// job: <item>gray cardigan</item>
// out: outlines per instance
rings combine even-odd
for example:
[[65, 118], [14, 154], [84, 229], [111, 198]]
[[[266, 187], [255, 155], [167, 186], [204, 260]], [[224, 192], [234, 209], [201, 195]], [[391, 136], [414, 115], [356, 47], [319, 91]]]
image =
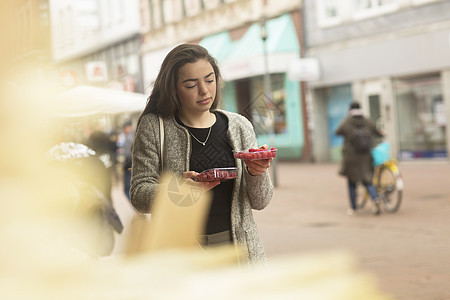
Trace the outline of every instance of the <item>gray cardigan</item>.
[[[257, 176], [253, 176], [247, 172], [243, 161], [236, 158], [237, 174], [232, 195], [231, 218], [232, 234], [235, 245], [239, 245], [246, 252], [240, 263], [262, 263], [266, 260], [264, 250], [253, 215], [252, 209], [261, 210], [267, 206], [271, 200], [273, 193], [273, 187], [268, 172]], [[152, 199], [158, 184], [160, 165], [160, 151], [159, 124], [158, 117], [152, 113], [143, 116], [137, 129], [133, 146], [131, 187], [130, 192], [132, 205], [140, 212], [151, 212]], [[163, 119], [165, 137], [164, 142], [164, 170], [179, 174], [189, 170], [189, 163], [191, 152], [191, 140], [187, 129], [177, 123], [174, 117]], [[216, 109], [228, 118], [228, 136], [233, 150], [244, 150], [257, 147], [257, 140], [251, 123], [244, 117], [238, 114]]]

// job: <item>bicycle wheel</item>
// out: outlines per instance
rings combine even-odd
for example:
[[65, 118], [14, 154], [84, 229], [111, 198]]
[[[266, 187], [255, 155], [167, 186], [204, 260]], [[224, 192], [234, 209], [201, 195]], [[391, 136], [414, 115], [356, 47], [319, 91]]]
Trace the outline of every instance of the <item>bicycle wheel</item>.
[[365, 187], [362, 183], [357, 183], [356, 188], [356, 205], [357, 209], [361, 209], [364, 208], [366, 204], [369, 197], [369, 195]]
[[402, 193], [401, 180], [402, 180], [399, 176], [398, 172], [394, 172], [391, 168], [387, 167], [382, 167], [379, 174], [377, 188], [380, 197], [382, 201], [383, 210], [390, 213], [394, 213], [397, 212], [401, 204], [402, 198]]

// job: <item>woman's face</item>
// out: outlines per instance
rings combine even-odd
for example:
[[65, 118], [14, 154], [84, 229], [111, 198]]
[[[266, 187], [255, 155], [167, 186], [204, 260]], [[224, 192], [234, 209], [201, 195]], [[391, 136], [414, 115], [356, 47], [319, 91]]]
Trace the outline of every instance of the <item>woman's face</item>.
[[176, 86], [177, 95], [184, 113], [197, 113], [209, 111], [215, 99], [216, 93], [216, 77], [212, 66], [206, 59], [201, 59], [196, 62], [186, 64], [178, 70], [178, 79]]

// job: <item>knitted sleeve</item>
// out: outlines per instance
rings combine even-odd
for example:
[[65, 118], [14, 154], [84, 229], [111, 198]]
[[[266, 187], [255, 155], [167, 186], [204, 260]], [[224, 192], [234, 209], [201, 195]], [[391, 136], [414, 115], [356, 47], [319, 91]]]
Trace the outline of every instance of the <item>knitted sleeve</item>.
[[[264, 174], [256, 176], [249, 174], [245, 167], [245, 164], [242, 160], [243, 168], [243, 174], [244, 176], [243, 187], [248, 198], [252, 209], [261, 210], [265, 208], [271, 201], [273, 194], [273, 185], [271, 182], [268, 169]], [[239, 115], [235, 115], [235, 119], [238, 125], [237, 128], [239, 128], [237, 132], [232, 132], [232, 138], [240, 138], [241, 150], [247, 150], [250, 148], [255, 148], [259, 147], [253, 127], [249, 120], [244, 117]]]
[[144, 116], [141, 120], [136, 132], [132, 152], [132, 173], [130, 193], [132, 206], [133, 205], [138, 211], [146, 213], [150, 212], [152, 199], [157, 188], [158, 184], [160, 160], [159, 147], [160, 143], [159, 138], [159, 130], [157, 116], [148, 114]]

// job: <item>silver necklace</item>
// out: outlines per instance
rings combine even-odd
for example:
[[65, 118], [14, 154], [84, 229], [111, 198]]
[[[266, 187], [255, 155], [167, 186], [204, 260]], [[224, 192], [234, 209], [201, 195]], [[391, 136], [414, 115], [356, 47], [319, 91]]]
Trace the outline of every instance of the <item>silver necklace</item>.
[[203, 145], [204, 146], [205, 146], [207, 141], [208, 141], [211, 131], [212, 126], [210, 127], [209, 128], [208, 134], [205, 141], [203, 142], [198, 139], [198, 138], [193, 135], [187, 127], [186, 128], [191, 136], [199, 143]]

